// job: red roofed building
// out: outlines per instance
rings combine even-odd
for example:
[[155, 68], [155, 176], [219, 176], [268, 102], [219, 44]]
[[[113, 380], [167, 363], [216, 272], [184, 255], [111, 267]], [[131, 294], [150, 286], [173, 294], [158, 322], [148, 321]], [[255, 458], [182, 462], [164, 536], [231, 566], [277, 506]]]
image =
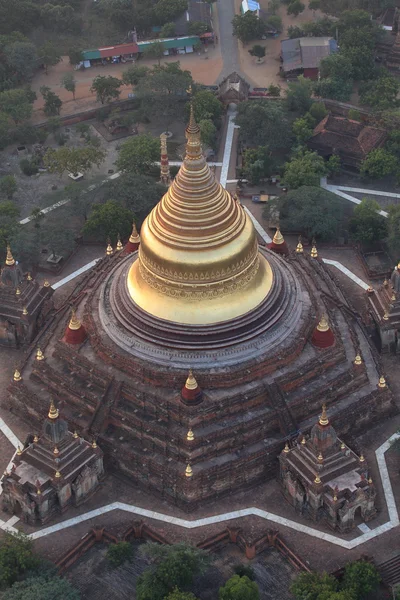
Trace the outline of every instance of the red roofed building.
[[310, 149], [315, 150], [324, 157], [328, 157], [334, 153], [339, 155], [344, 165], [359, 168], [361, 163], [366, 157], [368, 153], [377, 148], [382, 147], [387, 138], [387, 132], [383, 129], [366, 125], [362, 123], [342, 117], [328, 115], [315, 127], [313, 135], [308, 142]]

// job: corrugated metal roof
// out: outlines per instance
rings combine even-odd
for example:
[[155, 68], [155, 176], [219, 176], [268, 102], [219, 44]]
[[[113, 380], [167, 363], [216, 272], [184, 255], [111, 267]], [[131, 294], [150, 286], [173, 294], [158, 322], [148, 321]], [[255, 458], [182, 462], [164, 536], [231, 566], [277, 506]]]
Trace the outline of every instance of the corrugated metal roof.
[[255, 12], [260, 11], [260, 4], [255, 0], [243, 0], [242, 3], [242, 12], [244, 13], [248, 11], [253, 11]]
[[110, 57], [129, 54], [136, 54], [140, 51], [136, 43], [128, 43], [130, 44], [125, 44], [100, 48], [99, 51], [102, 58]]
[[97, 48], [96, 50], [92, 50], [84, 51], [83, 54], [84, 60], [89, 60], [100, 59], [101, 57], [100, 51]]
[[197, 44], [201, 43], [198, 36], [194, 36], [190, 37], [174, 38], [156, 40], [142, 41], [138, 42], [139, 52], [142, 52], [149, 47], [155, 42], [158, 41], [162, 43], [165, 49], [180, 48], [187, 46], [193, 46]]
[[319, 66], [321, 60], [337, 50], [337, 44], [331, 37], [305, 37], [281, 41], [281, 51], [283, 62], [282, 68], [286, 72], [303, 68], [315, 68]]

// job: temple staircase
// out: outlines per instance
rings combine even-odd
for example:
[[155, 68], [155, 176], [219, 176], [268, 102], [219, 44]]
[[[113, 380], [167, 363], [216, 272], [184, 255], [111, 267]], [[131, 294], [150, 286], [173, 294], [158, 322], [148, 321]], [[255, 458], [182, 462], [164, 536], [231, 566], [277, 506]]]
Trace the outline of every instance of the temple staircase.
[[291, 437], [297, 434], [298, 430], [297, 424], [287, 404], [283, 393], [277, 384], [275, 382], [265, 386], [266, 388], [268, 401], [271, 407], [276, 413], [279, 421], [281, 432], [285, 437]]

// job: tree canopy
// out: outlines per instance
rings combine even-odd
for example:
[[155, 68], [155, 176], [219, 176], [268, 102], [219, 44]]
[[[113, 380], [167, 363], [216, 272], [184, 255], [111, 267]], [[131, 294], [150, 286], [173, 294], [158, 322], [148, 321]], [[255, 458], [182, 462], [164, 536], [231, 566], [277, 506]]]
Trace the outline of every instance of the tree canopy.
[[219, 600], [259, 600], [259, 592], [257, 584], [246, 576], [241, 577], [236, 574], [231, 577], [225, 584], [224, 586], [219, 589], [219, 594], [218, 596]]
[[343, 200], [330, 192], [319, 187], [303, 186], [295, 190], [290, 191], [273, 202], [268, 204], [265, 210], [267, 217], [274, 213], [278, 208], [280, 216], [280, 221], [282, 229], [289, 231], [299, 231], [309, 239], [315, 238], [323, 240], [334, 240], [337, 235], [343, 212]]
[[295, 189], [304, 186], [318, 186], [320, 179], [326, 172], [326, 167], [323, 158], [316, 152], [305, 150], [300, 150], [285, 164], [283, 178], [283, 183], [291, 189]]
[[16, 582], [13, 586], [2, 595], [2, 600], [80, 600], [80, 594], [70, 583], [67, 579], [62, 578], [55, 576], [50, 577], [34, 577], [21, 581]]
[[188, 5], [187, 0], [158, 0], [154, 8], [154, 13], [160, 24], [164, 24], [172, 21], [187, 9]]
[[48, 72], [48, 68], [57, 64], [62, 60], [62, 56], [57, 48], [52, 42], [49, 41], [44, 44], [38, 49], [38, 57], [40, 62], [44, 65], [46, 74]]
[[135, 221], [139, 228], [145, 218], [158, 202], [166, 191], [166, 188], [161, 184], [154, 181], [151, 177], [130, 172], [125, 172], [118, 178], [108, 182], [104, 188], [105, 196], [106, 201], [117, 198], [122, 204], [133, 212]]
[[147, 171], [160, 159], [160, 141], [149, 134], [142, 134], [130, 138], [122, 144], [116, 163], [118, 169], [125, 172], [130, 172], [138, 174], [142, 174]]
[[90, 89], [91, 92], [96, 94], [97, 100], [103, 104], [112, 100], [119, 98], [122, 81], [117, 78], [110, 75], [106, 76], [97, 75], [92, 81], [92, 85]]
[[43, 161], [49, 172], [56, 173], [61, 176], [67, 171], [74, 174], [79, 172], [83, 173], [91, 169], [94, 165], [99, 166], [105, 160], [105, 152], [102, 150], [89, 145], [82, 148], [73, 148], [65, 147], [58, 149], [49, 148], [43, 158]]
[[10, 534], [5, 532], [0, 544], [0, 585], [11, 585], [22, 575], [29, 570], [38, 566], [40, 560], [34, 555], [33, 548], [33, 542], [25, 535], [21, 533], [15, 534]]
[[399, 81], [386, 70], [382, 70], [378, 78], [364, 82], [360, 85], [359, 92], [361, 103], [368, 105], [378, 110], [384, 110], [395, 106], [400, 86]]
[[99, 241], [105, 241], [109, 236], [114, 244], [119, 234], [123, 238], [128, 237], [132, 229], [133, 213], [120, 203], [114, 200], [109, 200], [103, 204], [94, 205], [92, 212], [86, 221], [83, 227], [83, 234], [94, 238]]
[[254, 39], [260, 39], [265, 32], [265, 24], [256, 14], [256, 13], [249, 10], [245, 13], [235, 15], [232, 21], [233, 31], [233, 35], [237, 37], [244, 44]]
[[240, 126], [239, 135], [241, 140], [255, 146], [263, 146], [268, 145], [272, 151], [290, 146], [292, 137], [290, 124], [287, 115], [284, 111], [282, 101], [250, 100], [252, 101], [241, 102], [238, 107], [238, 113], [235, 120], [236, 124]]
[[312, 94], [312, 81], [301, 75], [298, 77], [296, 82], [289, 82], [286, 92], [286, 105], [289, 111], [297, 111], [303, 114], [309, 110], [312, 104], [311, 96]]
[[262, 179], [267, 177], [272, 174], [274, 163], [272, 155], [268, 146], [258, 146], [260, 147], [248, 149], [244, 152], [242, 174], [249, 182], [252, 185], [258, 184]]
[[393, 154], [384, 148], [378, 148], [373, 150], [372, 150], [362, 162], [360, 170], [361, 175], [365, 177], [367, 176], [375, 179], [379, 179], [392, 174], [395, 173], [398, 167], [398, 160]]

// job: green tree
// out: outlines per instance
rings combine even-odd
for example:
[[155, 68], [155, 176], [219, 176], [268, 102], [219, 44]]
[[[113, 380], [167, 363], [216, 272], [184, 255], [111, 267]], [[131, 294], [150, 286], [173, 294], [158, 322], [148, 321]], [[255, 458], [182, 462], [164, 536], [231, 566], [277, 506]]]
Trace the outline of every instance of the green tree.
[[277, 15], [273, 14], [266, 20], [266, 26], [276, 30], [277, 32], [281, 32], [283, 29], [283, 25], [281, 17]]
[[26, 90], [20, 89], [13, 89], [1, 92], [0, 93], [0, 111], [9, 116], [17, 124], [30, 118], [32, 113], [32, 102], [29, 95]]
[[269, 203], [265, 209], [265, 215], [268, 219], [278, 208], [280, 216], [280, 221], [282, 229], [289, 231], [299, 231], [310, 239], [315, 238], [328, 241], [334, 240], [337, 236], [343, 212], [344, 201], [337, 196], [320, 187], [304, 186], [294, 190], [290, 190], [287, 194], [281, 196], [275, 201]]
[[203, 120], [210, 119], [217, 125], [219, 125], [223, 109], [222, 104], [214, 94], [208, 90], [201, 90], [193, 95], [193, 105], [195, 117], [198, 123]]
[[128, 209], [115, 200], [110, 200], [102, 204], [94, 205], [92, 212], [86, 221], [82, 230], [84, 235], [92, 237], [99, 241], [104, 241], [109, 235], [114, 243], [120, 233], [122, 239], [130, 235], [133, 218], [133, 213]]
[[167, 23], [172, 21], [182, 13], [187, 10], [188, 6], [187, 0], [158, 0], [154, 8], [154, 12], [155, 16], [161, 24]]
[[254, 39], [260, 39], [265, 32], [265, 24], [253, 11], [248, 11], [241, 15], [235, 15], [232, 21], [233, 31], [233, 35], [237, 37], [243, 44], [245, 44]]
[[44, 66], [46, 75], [48, 72], [48, 68], [56, 65], [62, 60], [62, 56], [58, 49], [54, 45], [50, 40], [44, 44], [38, 49], [38, 56], [39, 60]]
[[251, 101], [241, 102], [238, 107], [238, 113], [235, 120], [236, 124], [240, 127], [239, 134], [241, 141], [256, 146], [264, 146], [268, 145], [272, 151], [279, 149], [284, 149], [290, 146], [292, 138], [290, 124], [286, 113], [283, 109], [283, 105], [281, 101], [277, 100], [273, 102], [266, 100], [249, 100]]
[[389, 217], [388, 218], [388, 243], [391, 250], [394, 254], [400, 255], [400, 204], [395, 205], [390, 205], [388, 208]]
[[[18, 221], [20, 212], [16, 205], [11, 200], [0, 202], [0, 249], [5, 249], [6, 243], [16, 235], [20, 227]], [[1, 544], [0, 547], [0, 568], [2, 564], [1, 559]], [[1, 581], [1, 572], [0, 574], [0, 583]]]
[[270, 84], [268, 88], [268, 94], [273, 97], [279, 97], [281, 93], [281, 86], [279, 85]]
[[9, 115], [4, 112], [0, 112], [0, 150], [5, 148], [11, 141], [11, 119]]
[[261, 45], [257, 44], [256, 44], [249, 50], [249, 54], [257, 58], [257, 62], [261, 62], [261, 59], [265, 57], [266, 51], [265, 47]]
[[11, 586], [18, 578], [29, 570], [38, 566], [40, 560], [34, 555], [33, 548], [33, 543], [26, 535], [21, 533], [15, 534], [4, 533], [0, 543], [0, 585]]
[[167, 129], [172, 120], [176, 118], [182, 118], [183, 112], [181, 104], [179, 100], [187, 97], [187, 90], [192, 84], [192, 77], [190, 72], [181, 69], [178, 61], [160, 66], [155, 66], [146, 78], [141, 80], [137, 86], [136, 91], [142, 103], [142, 108], [150, 117], [155, 113], [164, 118], [167, 123]]
[[76, 82], [75, 75], [71, 72], [65, 74], [64, 75], [61, 80], [61, 86], [65, 88], [68, 92], [72, 93], [74, 101], [75, 100]]
[[99, 101], [103, 104], [109, 102], [113, 99], [119, 98], [122, 81], [112, 76], [104, 76], [98, 75], [92, 80], [92, 85], [90, 89], [91, 92], [96, 94], [97, 101]]
[[258, 184], [262, 179], [271, 175], [273, 168], [273, 161], [271, 153], [268, 146], [259, 146], [261, 147], [248, 149], [244, 152], [243, 159], [243, 167], [242, 172], [244, 176], [249, 182], [252, 185]]
[[309, 119], [305, 117], [300, 117], [294, 121], [292, 128], [294, 134], [299, 144], [303, 144], [312, 136], [313, 132]]
[[343, 101], [349, 100], [353, 89], [353, 84], [352, 80], [324, 78], [314, 82], [314, 94], [321, 98], [329, 98], [334, 100]]
[[67, 579], [62, 578], [55, 576], [50, 577], [34, 577], [21, 581], [17, 582], [8, 590], [2, 596], [3, 600], [80, 600], [80, 595], [76, 589], [71, 585]]
[[362, 120], [361, 115], [361, 113], [355, 109], [350, 109], [348, 112], [348, 117], [350, 120], [359, 121], [359, 122]]
[[319, 68], [321, 78], [330, 78], [336, 80], [342, 79], [345, 80], [352, 80], [353, 74], [353, 68], [349, 59], [345, 56], [339, 53], [334, 53], [322, 59]]
[[31, 79], [37, 67], [37, 62], [36, 47], [31, 43], [27, 41], [17, 41], [5, 47], [4, 54], [8, 66], [14, 71], [16, 83], [25, 83], [26, 81]]
[[214, 149], [216, 144], [217, 129], [213, 123], [210, 119], [204, 119], [199, 122], [199, 124], [201, 135], [201, 141], [204, 146]]
[[302, 150], [294, 155], [289, 162], [285, 163], [283, 179], [284, 184], [291, 189], [295, 189], [304, 186], [318, 186], [320, 179], [326, 172], [326, 167], [323, 159], [318, 153], [306, 150]]
[[328, 112], [323, 102], [313, 102], [313, 103], [310, 108], [309, 113], [315, 120], [316, 123], [318, 123], [323, 119], [324, 119]]
[[286, 105], [289, 111], [297, 111], [303, 114], [309, 110], [312, 104], [311, 96], [312, 94], [312, 81], [303, 76], [299, 76], [296, 82], [289, 82], [286, 92]]
[[334, 153], [329, 158], [326, 164], [327, 169], [329, 174], [332, 175], [336, 173], [340, 172], [341, 166], [341, 160], [339, 155]]
[[274, 15], [275, 15], [279, 8], [281, 3], [280, 4], [280, 0], [269, 0], [268, 7], [269, 12], [270, 12]]
[[219, 600], [259, 600], [259, 592], [257, 584], [246, 576], [241, 577], [238, 575], [233, 575], [225, 584], [224, 586], [220, 588], [218, 596]]
[[363, 177], [370, 177], [375, 179], [379, 179], [392, 174], [398, 169], [398, 161], [396, 157], [384, 148], [379, 148], [371, 151], [362, 162], [360, 172]]
[[69, 49], [67, 54], [68, 54], [70, 64], [75, 66], [76, 65], [80, 64], [84, 59], [83, 51], [79, 49], [74, 48], [70, 48], [72, 49]]
[[209, 28], [208, 27], [206, 23], [199, 21], [193, 21], [188, 23], [188, 34], [190, 35], [194, 35], [199, 36], [207, 32]]
[[165, 600], [199, 600], [190, 592], [184, 592], [180, 591], [176, 586], [175, 588], [169, 595], [165, 597]]
[[[342, 585], [343, 589], [350, 591], [354, 596], [355, 600], [361, 600], [378, 588], [381, 578], [377, 569], [372, 563], [365, 561], [356, 561], [346, 565]], [[360, 205], [355, 208], [359, 208]]]
[[122, 173], [120, 177], [107, 183], [103, 188], [105, 200], [110, 200], [118, 197], [119, 202], [132, 211], [136, 223], [139, 227], [145, 218], [158, 202], [166, 191], [164, 186], [156, 182], [151, 178], [142, 174], [139, 175], [135, 173], [128, 172]]
[[49, 148], [44, 156], [43, 161], [49, 172], [59, 174], [61, 177], [66, 171], [74, 174], [80, 172], [84, 173], [89, 170], [95, 165], [99, 167], [105, 158], [105, 151], [90, 146], [86, 146], [82, 148], [72, 148], [64, 147], [57, 150]]
[[62, 103], [61, 99], [55, 93], [51, 91], [49, 87], [43, 86], [39, 89], [42, 95], [45, 102], [44, 109], [44, 113], [48, 116], [56, 116], [60, 114]]
[[5, 197], [9, 200], [11, 200], [18, 187], [15, 177], [12, 175], [7, 175], [0, 178], [0, 195]]
[[133, 548], [130, 542], [122, 541], [117, 543], [109, 545], [107, 552], [107, 558], [111, 565], [115, 567], [122, 565], [125, 561], [131, 561], [133, 557]]
[[150, 69], [143, 65], [131, 65], [127, 70], [123, 72], [122, 80], [125, 85], [137, 85], [142, 79], [147, 77], [149, 73]]
[[161, 63], [161, 59], [162, 59], [164, 55], [165, 47], [163, 43], [159, 41], [155, 41], [149, 45], [144, 51], [143, 53], [145, 58], [156, 59], [158, 62], [159, 67]]
[[160, 31], [160, 38], [168, 38], [175, 37], [176, 33], [175, 32], [175, 23], [173, 22], [168, 22], [163, 25]]
[[160, 141], [149, 134], [143, 134], [131, 138], [122, 144], [116, 163], [117, 168], [122, 171], [140, 174], [149, 170], [159, 158], [160, 152]]
[[153, 563], [153, 567], [142, 574], [137, 580], [136, 595], [137, 600], [162, 600], [177, 587], [183, 590], [192, 584], [194, 576], [205, 571], [209, 564], [209, 557], [207, 553], [194, 547], [186, 545], [181, 543], [169, 546], [148, 543], [140, 549], [144, 554], [152, 559]]
[[309, 9], [315, 11], [320, 9], [321, 1], [322, 0], [309, 0]]
[[[351, 236], [354, 240], [363, 244], [368, 244], [383, 240], [387, 236], [388, 230], [386, 219], [382, 216], [378, 214], [380, 207], [378, 203], [374, 200], [364, 198], [359, 205], [354, 208], [353, 216], [349, 222], [349, 229]], [[359, 566], [349, 571], [349, 579], [351, 573], [357, 574]]]
[[359, 92], [361, 103], [368, 105], [378, 110], [383, 110], [396, 106], [397, 96], [400, 87], [398, 80], [388, 72], [383, 72], [381, 76], [378, 79], [367, 81], [360, 85]]
[[304, 11], [305, 7], [305, 5], [299, 0], [292, 0], [292, 2], [288, 5], [287, 9], [287, 13], [288, 15], [292, 15], [296, 17], [302, 12]]
[[304, 572], [299, 574], [290, 589], [296, 600], [319, 600], [321, 594], [326, 594], [328, 599], [330, 594], [334, 594], [338, 589], [339, 585], [337, 579], [333, 576], [326, 573], [308, 573]]

